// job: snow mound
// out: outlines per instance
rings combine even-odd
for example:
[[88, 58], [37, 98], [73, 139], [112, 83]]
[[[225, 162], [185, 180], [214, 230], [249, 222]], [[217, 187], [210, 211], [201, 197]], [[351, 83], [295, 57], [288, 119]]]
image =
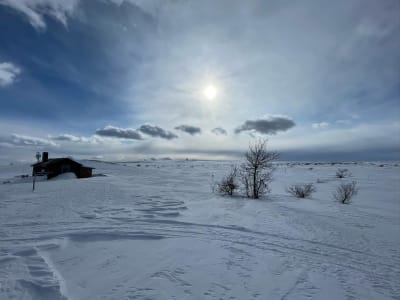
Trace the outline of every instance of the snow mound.
[[54, 180], [61, 180], [72, 179], [76, 179], [77, 177], [75, 173], [71, 172], [65, 172], [67, 173], [63, 173], [51, 179]]

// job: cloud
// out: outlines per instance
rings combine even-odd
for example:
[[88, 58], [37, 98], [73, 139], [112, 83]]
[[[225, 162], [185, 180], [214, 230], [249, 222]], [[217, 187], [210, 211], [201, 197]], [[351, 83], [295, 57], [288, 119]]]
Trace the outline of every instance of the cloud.
[[80, 0], [0, 0], [0, 5], [8, 6], [14, 9], [28, 18], [29, 22], [34, 28], [39, 29], [46, 29], [46, 24], [43, 16], [48, 16], [53, 18], [60, 22], [65, 26], [67, 26], [67, 18], [72, 14]]
[[347, 126], [352, 124], [353, 123], [349, 120], [344, 119], [340, 119], [338, 120], [337, 120], [332, 123], [327, 122], [325, 121], [317, 123], [314, 123], [310, 126], [314, 129], [326, 129], [335, 127], [340, 126]]
[[175, 134], [171, 132], [165, 130], [157, 126], [147, 125], [142, 125], [138, 130], [144, 134], [154, 137], [158, 137], [169, 140], [176, 138], [178, 138], [179, 137]]
[[96, 129], [96, 134], [101, 136], [110, 137], [120, 138], [138, 140], [142, 140], [142, 137], [138, 131], [134, 129], [126, 128], [120, 128], [109, 125], [101, 129]]
[[227, 135], [227, 131], [223, 128], [219, 127], [217, 127], [213, 129], [212, 128], [211, 132], [217, 135]]
[[235, 133], [239, 133], [243, 131], [253, 131], [263, 134], [269, 134], [273, 135], [280, 131], [286, 131], [291, 128], [295, 126], [295, 122], [291, 119], [285, 116], [271, 116], [266, 119], [252, 120], [248, 120], [242, 125], [235, 129]]
[[201, 134], [201, 128], [188, 125], [181, 125], [174, 128], [177, 130], [179, 130], [187, 133], [191, 135], [200, 134]]
[[35, 137], [23, 135], [16, 134], [12, 134], [9, 140], [6, 141], [6, 142], [16, 146], [58, 146], [57, 144], [50, 140]]
[[[43, 30], [47, 28], [45, 17], [50, 17], [61, 23], [67, 28], [68, 22], [68, 18], [72, 17], [81, 0], [0, 0], [0, 5], [8, 6], [23, 15], [36, 30]], [[107, 1], [119, 6], [125, 2], [131, 3], [150, 13], [154, 10], [154, 6], [157, 3], [149, 3], [152, 1], [118, 0], [109, 0]]]
[[319, 123], [314, 123], [312, 124], [312, 128], [317, 129], [324, 129], [329, 127], [331, 125], [327, 122], [321, 122]]
[[354, 114], [350, 114], [350, 117], [353, 119], [358, 119], [356, 120], [360, 119], [360, 116], [358, 114], [352, 113]]
[[350, 125], [352, 122], [350, 120], [344, 119], [339, 119], [341, 120], [336, 120], [335, 123], [339, 125]]
[[85, 137], [81, 136], [76, 136], [69, 134], [60, 134], [62, 135], [54, 136], [49, 136], [49, 139], [57, 141], [61, 141], [79, 143], [85, 143], [96, 144], [102, 141], [102, 140], [100, 137], [96, 136]]
[[[96, 129], [96, 134], [101, 136], [121, 138], [139, 140], [144, 139], [140, 133], [153, 137], [158, 137], [169, 140], [179, 137], [177, 135], [160, 127], [146, 124], [141, 126], [137, 129], [123, 128], [116, 127], [109, 125], [101, 129]], [[74, 141], [77, 137], [69, 135], [62, 135], [57, 138], [63, 140], [67, 140]]]
[[[390, 149], [396, 149], [399, 154], [400, 148], [400, 138], [397, 136], [400, 129], [400, 124], [390, 123], [371, 124], [363, 123], [348, 127], [336, 127], [332, 126], [325, 130], [306, 131], [302, 134], [297, 132], [290, 137], [290, 139], [280, 141], [277, 147], [284, 151], [311, 153], [332, 154], [332, 160], [335, 156], [334, 153], [352, 153], [352, 155], [358, 153], [369, 153], [370, 160], [373, 160], [384, 152], [378, 153], [380, 151], [393, 151]], [[309, 155], [310, 159], [317, 159]]]
[[60, 141], [69, 141], [76, 142], [80, 140], [80, 138], [69, 134], [61, 134], [63, 135], [53, 136], [49, 136], [50, 139]]
[[0, 63], [0, 87], [2, 87], [7, 86], [13, 83], [16, 79], [17, 75], [19, 75], [21, 71], [20, 70], [20, 69], [13, 64], [8, 62], [2, 62], [4, 63]]

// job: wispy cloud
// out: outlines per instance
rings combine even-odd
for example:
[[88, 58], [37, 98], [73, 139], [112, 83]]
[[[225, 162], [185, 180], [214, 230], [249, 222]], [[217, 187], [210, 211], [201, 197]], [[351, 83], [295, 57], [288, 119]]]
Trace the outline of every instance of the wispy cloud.
[[175, 129], [178, 130], [185, 132], [191, 135], [200, 134], [201, 134], [201, 129], [202, 128], [193, 126], [187, 125], [179, 125], [181, 126], [176, 126]]
[[227, 135], [227, 131], [223, 128], [221, 127], [217, 127], [213, 129], [212, 128], [211, 132], [217, 135]]
[[31, 136], [15, 134], [12, 134], [9, 138], [5, 140], [5, 142], [17, 146], [57, 146], [57, 144], [50, 140]]
[[134, 129], [128, 128], [121, 128], [108, 125], [101, 129], [97, 129], [96, 132], [97, 135], [108, 137], [120, 138], [136, 140], [142, 140], [142, 137], [138, 131]]
[[63, 134], [56, 136], [51, 136], [50, 134], [49, 138], [53, 140], [62, 141], [69, 141], [76, 142], [80, 141], [80, 138], [76, 136], [68, 134]]
[[335, 123], [339, 125], [350, 125], [352, 122], [350, 120], [344, 119], [339, 119], [341, 120], [336, 120]]
[[0, 87], [8, 86], [14, 82], [21, 71], [18, 67], [13, 64], [9, 62], [2, 62], [4, 63], [0, 63]]
[[101, 142], [103, 141], [101, 137], [97, 136], [83, 137], [85, 136], [77, 136], [69, 134], [60, 134], [62, 135], [52, 136], [50, 134], [49, 139], [62, 142], [84, 143], [96, 144]]
[[37, 29], [46, 29], [46, 24], [44, 16], [49, 16], [60, 22], [65, 26], [67, 26], [67, 19], [69, 15], [71, 15], [79, 2], [79, 0], [0, 0], [0, 5], [5, 5], [10, 7], [14, 9], [25, 16], [28, 20], [31, 25]]
[[330, 125], [330, 123], [326, 122], [320, 122], [318, 123], [314, 123], [310, 126], [312, 126], [312, 128], [317, 129], [324, 129], [329, 127]]
[[323, 129], [334, 128], [340, 126], [348, 126], [352, 124], [351, 120], [344, 119], [341, 119], [331, 122], [324, 121], [320, 122], [312, 123], [311, 127], [314, 129]]
[[157, 126], [147, 125], [141, 125], [138, 130], [144, 134], [148, 135], [152, 137], [158, 137], [169, 140], [176, 138], [178, 138], [179, 137], [175, 134]]
[[257, 132], [263, 134], [267, 134], [274, 135], [280, 131], [286, 131], [291, 128], [295, 126], [295, 122], [291, 119], [285, 116], [271, 116], [265, 119], [251, 120], [244, 121], [246, 122], [234, 130], [236, 134], [245, 131]]

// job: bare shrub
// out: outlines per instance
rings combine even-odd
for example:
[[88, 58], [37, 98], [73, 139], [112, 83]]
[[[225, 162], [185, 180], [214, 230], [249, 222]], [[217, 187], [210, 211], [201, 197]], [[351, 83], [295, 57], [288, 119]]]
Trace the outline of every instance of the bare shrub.
[[350, 171], [347, 169], [341, 169], [339, 168], [336, 172], [335, 176], [337, 177], [335, 178], [343, 178], [350, 177], [352, 175]]
[[267, 140], [258, 140], [254, 145], [250, 145], [248, 150], [245, 154], [245, 162], [241, 166], [240, 176], [247, 197], [257, 199], [270, 191], [269, 184], [272, 180], [272, 175], [275, 168], [273, 167], [272, 162], [278, 158], [278, 153], [266, 150]]
[[293, 185], [287, 188], [287, 192], [292, 195], [298, 198], [305, 198], [311, 196], [312, 193], [316, 192], [316, 189], [312, 183], [310, 183], [301, 185], [299, 184]]
[[358, 193], [357, 182], [355, 181], [350, 182], [352, 183], [343, 183], [338, 186], [336, 190], [333, 194], [334, 199], [341, 202], [342, 204], [346, 204], [350, 202], [350, 199]]
[[216, 184], [216, 190], [219, 194], [228, 195], [232, 196], [234, 192], [238, 187], [237, 180], [237, 166], [233, 167], [232, 168], [229, 174], [222, 178], [221, 181]]

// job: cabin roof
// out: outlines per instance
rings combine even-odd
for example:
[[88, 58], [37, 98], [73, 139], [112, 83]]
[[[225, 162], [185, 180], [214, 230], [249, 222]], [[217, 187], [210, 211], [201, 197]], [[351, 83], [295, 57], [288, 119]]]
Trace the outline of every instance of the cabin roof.
[[48, 160], [44, 162], [38, 162], [30, 166], [35, 167], [41, 166], [39, 167], [45, 167], [56, 164], [64, 162], [67, 162], [72, 163], [81, 167], [87, 168], [90, 169], [95, 169], [95, 168], [84, 166], [82, 164], [75, 161], [69, 158], [53, 158]]

